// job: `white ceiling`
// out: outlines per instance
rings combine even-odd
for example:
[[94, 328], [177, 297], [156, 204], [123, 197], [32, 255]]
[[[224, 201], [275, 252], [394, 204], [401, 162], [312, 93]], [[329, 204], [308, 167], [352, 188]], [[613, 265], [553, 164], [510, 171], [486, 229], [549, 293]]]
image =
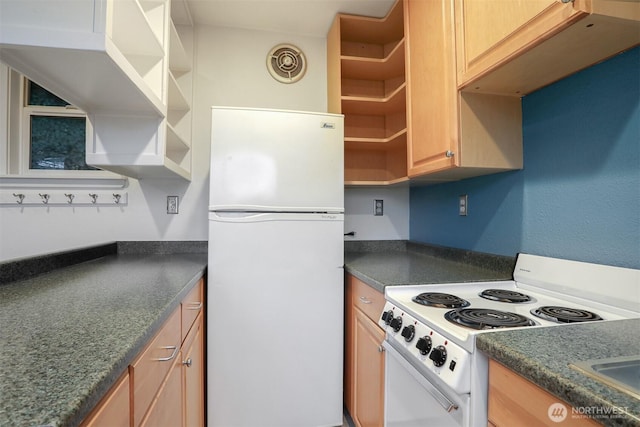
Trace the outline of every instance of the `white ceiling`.
[[193, 20], [198, 24], [288, 33], [312, 36], [325, 37], [337, 12], [379, 17], [384, 17], [395, 0], [187, 0]]

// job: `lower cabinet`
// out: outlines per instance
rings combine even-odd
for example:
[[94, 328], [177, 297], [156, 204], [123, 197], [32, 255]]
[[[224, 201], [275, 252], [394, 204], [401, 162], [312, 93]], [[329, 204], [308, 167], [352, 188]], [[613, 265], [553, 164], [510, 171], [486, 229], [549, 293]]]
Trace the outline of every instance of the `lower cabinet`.
[[377, 321], [382, 312], [384, 305], [384, 299], [383, 294], [375, 290], [351, 275], [347, 275], [345, 326], [345, 404], [356, 426], [361, 427], [383, 426], [384, 406], [384, 369], [385, 357], [382, 345], [385, 335], [383, 330], [377, 325]]
[[141, 423], [140, 426], [145, 427], [174, 427], [181, 426], [183, 421], [182, 382], [182, 365], [181, 360], [178, 356], [173, 362], [167, 376], [161, 386], [149, 409]]
[[82, 423], [82, 427], [130, 427], [130, 396], [129, 389], [130, 385], [128, 372], [127, 371], [96, 407], [87, 419]]
[[[153, 340], [129, 367], [129, 374], [131, 379], [133, 426], [139, 426], [154, 403], [154, 399], [158, 399], [159, 390], [163, 390], [168, 376], [173, 370], [174, 363], [180, 359], [181, 321], [181, 312], [178, 308], [169, 318]], [[177, 391], [180, 391], [179, 382]]]
[[204, 352], [203, 291], [204, 283], [202, 279], [169, 318], [143, 351], [136, 357], [123, 376], [82, 423], [82, 427], [192, 427], [204, 427]]
[[[507, 427], [519, 425], [552, 427], [560, 425], [570, 427], [593, 427], [602, 425], [588, 418], [571, 418], [571, 405], [563, 401], [494, 360], [490, 360], [489, 365], [488, 426], [493, 427]], [[557, 418], [552, 420], [549, 412], [551, 405], [556, 405], [555, 414]]]
[[204, 397], [205, 379], [204, 342], [203, 327], [204, 323], [202, 314], [200, 315], [191, 329], [189, 334], [183, 344], [182, 368], [183, 392], [184, 427], [199, 427], [205, 425], [204, 418]]

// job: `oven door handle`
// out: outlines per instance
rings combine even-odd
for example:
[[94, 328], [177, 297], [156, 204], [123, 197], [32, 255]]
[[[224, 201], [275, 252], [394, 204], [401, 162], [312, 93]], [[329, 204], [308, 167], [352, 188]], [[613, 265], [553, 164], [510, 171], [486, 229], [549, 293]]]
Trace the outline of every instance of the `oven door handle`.
[[420, 371], [420, 368], [416, 366], [409, 360], [405, 359], [399, 351], [392, 344], [385, 340], [382, 344], [388, 354], [395, 358], [397, 362], [401, 364], [423, 387], [427, 391], [431, 394], [434, 398], [448, 413], [458, 409], [458, 405], [453, 402], [433, 384], [426, 379]]

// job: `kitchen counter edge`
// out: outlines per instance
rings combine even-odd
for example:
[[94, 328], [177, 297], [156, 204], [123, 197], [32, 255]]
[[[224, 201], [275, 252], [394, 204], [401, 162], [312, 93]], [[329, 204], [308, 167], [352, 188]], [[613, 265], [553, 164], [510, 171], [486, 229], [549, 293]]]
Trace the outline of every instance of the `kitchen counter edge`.
[[570, 417], [590, 416], [584, 412], [592, 412], [591, 417], [596, 421], [606, 426], [635, 427], [640, 426], [640, 401], [629, 395], [568, 367], [572, 363], [615, 356], [636, 356], [640, 348], [640, 318], [583, 324], [571, 324], [548, 328], [536, 328], [507, 331], [495, 331], [477, 336], [476, 341], [477, 348], [491, 358], [572, 406], [567, 409]]

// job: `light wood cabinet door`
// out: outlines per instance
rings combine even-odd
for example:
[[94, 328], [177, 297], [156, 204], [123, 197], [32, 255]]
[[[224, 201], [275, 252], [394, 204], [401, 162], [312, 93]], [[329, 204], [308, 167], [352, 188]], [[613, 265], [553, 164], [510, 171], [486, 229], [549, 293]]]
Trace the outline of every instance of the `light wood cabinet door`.
[[[132, 383], [133, 425], [138, 426], [150, 406], [169, 370], [173, 368], [174, 362], [179, 359], [179, 354], [181, 339], [181, 310], [177, 309], [166, 322], [150, 344], [129, 368]], [[180, 391], [180, 383], [177, 390]]]
[[150, 408], [140, 425], [142, 427], [182, 427], [183, 419], [182, 388], [182, 366], [180, 357], [178, 356], [172, 365], [169, 373], [152, 403]]
[[456, 11], [459, 19], [458, 36], [458, 80], [462, 84], [487, 71], [500, 65], [525, 50], [544, 35], [558, 31], [584, 16], [583, 12], [574, 7], [573, 2], [564, 3], [558, 0], [525, 0], [503, 1], [469, 0], [456, 0]]
[[355, 314], [355, 329], [354, 333], [355, 347], [355, 412], [352, 416], [357, 426], [364, 427], [375, 427], [383, 425], [384, 407], [384, 354], [382, 344], [384, 337], [384, 332], [361, 311], [356, 309]]
[[457, 87], [455, 79], [455, 56], [452, 0], [433, 1], [405, 0], [405, 21], [407, 52], [408, 118], [408, 175], [412, 177], [431, 171], [436, 171], [455, 167], [460, 157], [458, 145]]
[[184, 418], [184, 427], [200, 427], [204, 426], [204, 362], [203, 339], [203, 317], [199, 316], [191, 330], [187, 338], [183, 347], [182, 369], [183, 375], [183, 396]]
[[525, 95], [635, 46], [640, 42], [640, 2], [624, 0], [515, 0], [511, 1], [455, 0], [457, 68], [458, 84], [459, 89], [469, 92], [507, 95], [521, 97]]
[[[496, 427], [508, 427], [518, 425], [549, 427], [560, 425], [570, 427], [595, 427], [601, 425], [589, 418], [572, 418], [570, 412], [570, 406], [551, 394], [524, 378], [494, 360], [489, 361], [489, 382], [488, 411], [489, 425]], [[549, 406], [563, 403], [566, 417], [560, 424], [556, 420], [552, 421], [548, 414]]]
[[111, 390], [101, 401], [88, 417], [82, 422], [81, 427], [130, 427], [130, 407], [129, 376], [127, 372], [116, 384]]
[[384, 306], [384, 295], [350, 274], [346, 277], [345, 344], [345, 375], [344, 386], [346, 407], [357, 427], [374, 427], [383, 425], [384, 407], [384, 370], [385, 356], [382, 345], [385, 335], [383, 330], [377, 325], [377, 321], [381, 314]]

